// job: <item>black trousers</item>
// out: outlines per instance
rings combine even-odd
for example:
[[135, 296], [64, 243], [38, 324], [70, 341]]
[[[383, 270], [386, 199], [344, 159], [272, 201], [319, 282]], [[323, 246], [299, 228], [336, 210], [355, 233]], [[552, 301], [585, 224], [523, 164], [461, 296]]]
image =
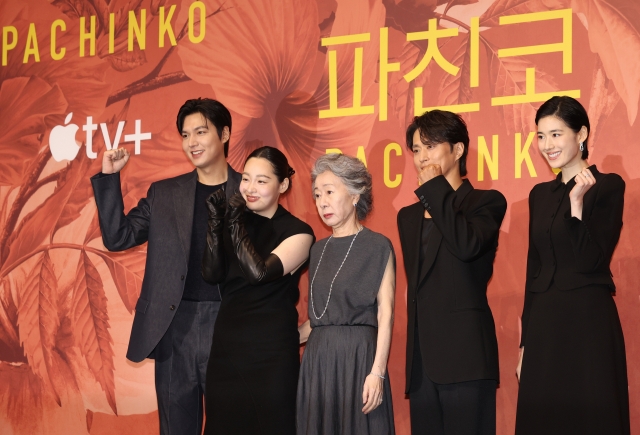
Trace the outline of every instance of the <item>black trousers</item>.
[[413, 358], [410, 391], [409, 393], [410, 405], [411, 435], [496, 435], [496, 394], [497, 382], [493, 380], [479, 380], [449, 384], [437, 384], [431, 381], [424, 371], [419, 345], [416, 338]]
[[203, 407], [206, 379], [206, 372], [215, 322], [220, 306], [220, 301], [195, 302], [183, 300], [178, 307], [172, 323], [154, 351], [155, 357], [155, 379], [161, 435], [201, 435], [203, 422]]

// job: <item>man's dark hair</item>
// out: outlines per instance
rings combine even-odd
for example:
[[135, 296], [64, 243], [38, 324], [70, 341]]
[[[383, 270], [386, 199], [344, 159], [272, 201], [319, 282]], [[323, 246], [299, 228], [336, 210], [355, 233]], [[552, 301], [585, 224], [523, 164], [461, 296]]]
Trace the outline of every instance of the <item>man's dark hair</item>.
[[541, 105], [536, 114], [535, 121], [536, 125], [538, 125], [539, 120], [545, 117], [552, 116], [562, 120], [576, 135], [584, 125], [587, 130], [587, 137], [583, 142], [584, 146], [581, 157], [583, 160], [588, 158], [588, 149], [587, 142], [590, 131], [590, 122], [586, 111], [580, 103], [572, 97], [566, 96], [554, 96]]
[[459, 160], [459, 169], [461, 177], [467, 175], [466, 163], [469, 144], [469, 137], [467, 127], [464, 121], [459, 115], [452, 112], [439, 110], [432, 110], [426, 112], [419, 116], [415, 117], [407, 129], [406, 136], [406, 143], [409, 150], [413, 150], [413, 137], [416, 130], [419, 131], [420, 138], [423, 144], [428, 145], [432, 144], [449, 143], [452, 151], [455, 144], [461, 142], [464, 147], [463, 153]]
[[[231, 134], [232, 124], [232, 119], [229, 110], [219, 101], [207, 98], [191, 99], [186, 101], [179, 110], [176, 123], [179, 134], [182, 134], [183, 123], [186, 117], [195, 113], [200, 113], [207, 121], [212, 123], [215, 127], [219, 138], [222, 139], [222, 133], [225, 126], [229, 128], [229, 134]], [[224, 156], [228, 157], [229, 140], [223, 143], [224, 147]]]

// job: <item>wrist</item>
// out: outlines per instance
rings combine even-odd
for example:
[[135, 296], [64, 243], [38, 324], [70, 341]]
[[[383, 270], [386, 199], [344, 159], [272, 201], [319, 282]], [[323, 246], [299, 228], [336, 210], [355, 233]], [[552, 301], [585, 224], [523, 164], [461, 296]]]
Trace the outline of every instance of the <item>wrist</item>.
[[220, 210], [209, 210], [209, 214], [208, 217], [210, 220], [217, 221], [223, 221], [225, 216], [225, 212]]
[[228, 221], [228, 225], [230, 228], [234, 226], [241, 225], [243, 224], [243, 219], [241, 218], [241, 214], [240, 216], [230, 216], [230, 217]]
[[384, 374], [380, 374], [372, 371], [371, 373], [370, 371], [370, 375], [372, 375], [380, 379], [385, 380], [385, 378]]
[[209, 222], [209, 231], [214, 234], [222, 234], [224, 227], [222, 224], [222, 221], [216, 220], [214, 220]]
[[583, 205], [582, 201], [574, 203], [575, 202], [572, 202], [570, 203], [570, 207], [572, 216], [582, 215], [581, 214], [583, 209]]

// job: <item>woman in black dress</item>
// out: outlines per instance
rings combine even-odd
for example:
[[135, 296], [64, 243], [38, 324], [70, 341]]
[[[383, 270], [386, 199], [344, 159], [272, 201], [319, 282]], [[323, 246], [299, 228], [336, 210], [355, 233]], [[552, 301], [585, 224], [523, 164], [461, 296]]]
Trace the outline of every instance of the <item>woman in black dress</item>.
[[587, 164], [588, 150], [589, 122], [585, 109], [571, 97], [554, 97], [542, 105], [536, 115], [539, 149], [552, 168], [562, 169], [555, 180], [536, 185], [529, 195], [530, 223], [525, 302], [522, 318], [521, 354], [517, 371], [520, 381], [516, 422], [516, 435], [563, 434], [630, 434], [628, 390], [624, 339], [612, 293], [615, 289], [609, 265], [621, 231], [625, 183], [619, 175], [600, 173], [595, 166]]
[[[239, 191], [225, 205], [225, 194], [215, 193], [208, 199], [209, 213], [208, 247], [203, 260], [203, 276], [209, 283], [224, 282], [221, 305], [214, 332], [206, 379], [206, 419], [205, 434], [294, 435], [295, 431], [296, 386], [299, 369], [299, 342], [296, 303], [299, 295], [298, 284], [301, 267], [307, 260], [314, 237], [311, 227], [293, 216], [278, 204], [278, 197], [288, 189], [292, 172], [283, 153], [273, 147], [263, 147], [254, 151], [246, 160]], [[213, 266], [223, 264], [224, 268]]]

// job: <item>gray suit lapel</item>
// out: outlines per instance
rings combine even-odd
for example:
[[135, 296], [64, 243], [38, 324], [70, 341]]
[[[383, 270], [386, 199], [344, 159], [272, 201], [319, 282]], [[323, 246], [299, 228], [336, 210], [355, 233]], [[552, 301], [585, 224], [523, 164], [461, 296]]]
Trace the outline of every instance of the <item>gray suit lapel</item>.
[[241, 175], [236, 172], [229, 164], [228, 167], [228, 173], [226, 187], [226, 196], [228, 201], [232, 195], [239, 191], [239, 186], [241, 179]]
[[191, 235], [193, 223], [194, 206], [197, 177], [195, 169], [190, 176], [178, 181], [173, 193], [174, 209], [174, 213], [176, 220], [178, 232], [184, 253], [185, 263], [188, 263], [190, 252]]

